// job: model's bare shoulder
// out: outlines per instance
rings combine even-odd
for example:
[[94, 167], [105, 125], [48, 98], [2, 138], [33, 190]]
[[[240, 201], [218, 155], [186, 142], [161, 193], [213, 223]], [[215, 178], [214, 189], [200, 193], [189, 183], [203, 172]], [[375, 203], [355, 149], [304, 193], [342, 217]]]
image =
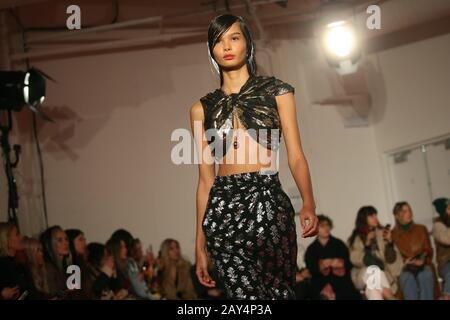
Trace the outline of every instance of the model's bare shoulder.
[[190, 112], [191, 118], [197, 120], [201, 120], [204, 118], [203, 107], [202, 103], [200, 101], [196, 101], [190, 108]]

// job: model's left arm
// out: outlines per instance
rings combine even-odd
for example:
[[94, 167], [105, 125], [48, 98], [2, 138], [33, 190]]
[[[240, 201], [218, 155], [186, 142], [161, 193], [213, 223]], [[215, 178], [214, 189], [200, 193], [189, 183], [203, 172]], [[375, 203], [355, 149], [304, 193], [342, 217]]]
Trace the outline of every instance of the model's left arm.
[[282, 131], [286, 146], [288, 159], [288, 165], [303, 199], [303, 207], [300, 212], [300, 222], [303, 229], [302, 237], [311, 237], [317, 235], [317, 218], [315, 212], [316, 207], [314, 199], [309, 167], [305, 156], [302, 147], [299, 129], [297, 121], [296, 106], [293, 92], [287, 92], [287, 93], [276, 96], [277, 106], [280, 118]]

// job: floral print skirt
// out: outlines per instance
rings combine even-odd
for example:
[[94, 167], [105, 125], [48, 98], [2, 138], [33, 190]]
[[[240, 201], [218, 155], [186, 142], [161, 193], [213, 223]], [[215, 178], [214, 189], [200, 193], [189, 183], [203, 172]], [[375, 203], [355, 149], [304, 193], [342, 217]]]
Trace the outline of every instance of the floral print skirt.
[[289, 197], [284, 191], [280, 182], [278, 172], [267, 174], [261, 171], [253, 171], [221, 176], [217, 175], [210, 191], [204, 216], [202, 226], [205, 235], [207, 252], [217, 268], [220, 280], [224, 284], [228, 299], [261, 299], [265, 300], [278, 299], [295, 299], [294, 291], [297, 253], [297, 236], [294, 218], [295, 212]]

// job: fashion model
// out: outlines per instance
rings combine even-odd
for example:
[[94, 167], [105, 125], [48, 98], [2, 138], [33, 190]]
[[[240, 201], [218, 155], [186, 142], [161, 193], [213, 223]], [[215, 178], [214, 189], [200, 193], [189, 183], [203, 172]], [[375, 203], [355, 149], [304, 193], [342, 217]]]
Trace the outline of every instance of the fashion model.
[[[221, 87], [200, 98], [190, 109], [190, 118], [200, 162], [196, 199], [197, 213], [196, 240], [196, 274], [201, 284], [214, 289], [215, 283], [208, 274], [207, 262], [209, 257], [216, 267], [229, 299], [295, 299], [294, 291], [297, 253], [297, 235], [294, 209], [289, 197], [281, 186], [278, 172], [274, 167], [273, 155], [278, 152], [282, 132], [286, 145], [289, 167], [303, 199], [303, 207], [300, 212], [300, 221], [303, 237], [311, 237], [317, 234], [317, 221], [312, 187], [308, 165], [302, 149], [297, 119], [293, 86], [272, 76], [257, 75], [254, 45], [249, 28], [242, 17], [229, 14], [224, 14], [214, 18], [209, 25], [207, 43], [210, 60], [220, 78]], [[201, 123], [201, 131], [193, 129]], [[216, 175], [216, 162], [219, 170]]]

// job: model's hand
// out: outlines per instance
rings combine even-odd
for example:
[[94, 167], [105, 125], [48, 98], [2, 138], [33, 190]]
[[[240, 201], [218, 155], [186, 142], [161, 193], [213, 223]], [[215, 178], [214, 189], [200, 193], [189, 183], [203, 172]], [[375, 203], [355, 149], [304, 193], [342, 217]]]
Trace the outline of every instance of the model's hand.
[[216, 284], [209, 275], [207, 267], [207, 256], [205, 251], [199, 250], [196, 254], [196, 274], [198, 279], [201, 284], [205, 286], [210, 288], [215, 287]]
[[314, 209], [310, 207], [304, 206], [300, 212], [300, 219], [301, 225], [303, 229], [302, 237], [304, 238], [311, 237], [316, 235], [318, 231], [318, 222], [316, 214]]

